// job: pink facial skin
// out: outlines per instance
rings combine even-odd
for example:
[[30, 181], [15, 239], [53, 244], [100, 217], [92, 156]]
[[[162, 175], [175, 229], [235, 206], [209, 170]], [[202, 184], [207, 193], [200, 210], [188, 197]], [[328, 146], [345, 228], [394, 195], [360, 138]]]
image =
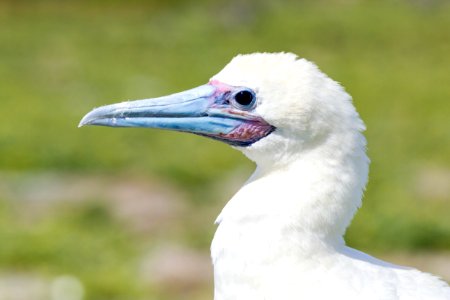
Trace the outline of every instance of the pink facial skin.
[[225, 114], [240, 121], [242, 123], [229, 132], [212, 135], [208, 135], [209, 137], [214, 138], [235, 146], [248, 146], [265, 137], [275, 130], [275, 127], [266, 122], [265, 120], [250, 110], [250, 111], [239, 109], [231, 104], [232, 100], [231, 98], [236, 91], [239, 91], [243, 87], [237, 87], [226, 84], [216, 80], [212, 80], [207, 84], [214, 86], [216, 90], [213, 97], [218, 101], [211, 106], [215, 107], [218, 110], [220, 114]]

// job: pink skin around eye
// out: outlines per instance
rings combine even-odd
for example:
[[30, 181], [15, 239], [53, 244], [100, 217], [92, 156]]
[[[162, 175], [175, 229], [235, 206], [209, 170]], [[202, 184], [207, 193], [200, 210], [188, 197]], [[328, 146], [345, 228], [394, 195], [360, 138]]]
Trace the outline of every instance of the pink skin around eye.
[[213, 80], [208, 83], [208, 84], [213, 86], [216, 87], [217, 90], [215, 91], [218, 93], [224, 93], [233, 90], [234, 87], [231, 86], [221, 82], [217, 80]]
[[[246, 146], [266, 136], [276, 129], [266, 122], [260, 117], [249, 112], [231, 108], [226, 109], [227, 114], [238, 115], [244, 117], [242, 124], [238, 126], [230, 132], [217, 135], [216, 138], [230, 142], [234, 145]], [[222, 94], [233, 91], [237, 88], [216, 80], [211, 80], [208, 84], [213, 86], [216, 88], [215, 95]]]

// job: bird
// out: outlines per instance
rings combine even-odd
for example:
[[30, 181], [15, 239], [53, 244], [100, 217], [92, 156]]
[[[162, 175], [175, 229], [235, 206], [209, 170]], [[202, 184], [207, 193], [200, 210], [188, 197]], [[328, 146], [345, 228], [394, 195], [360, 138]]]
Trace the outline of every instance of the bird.
[[241, 54], [236, 56], [204, 85], [182, 92], [158, 98], [130, 101], [99, 107], [85, 115], [78, 126], [90, 125], [157, 128], [192, 133], [227, 143], [256, 163], [256, 169], [240, 190], [227, 203], [216, 219], [217, 227], [211, 246], [211, 254], [214, 271], [214, 300], [254, 300], [341, 299], [398, 300], [450, 300], [450, 287], [442, 279], [415, 269], [385, 262], [346, 245], [343, 236], [357, 210], [361, 206], [363, 194], [368, 180], [369, 160], [366, 151], [365, 126], [354, 106], [352, 98], [339, 83], [327, 76], [313, 63], [291, 52]]

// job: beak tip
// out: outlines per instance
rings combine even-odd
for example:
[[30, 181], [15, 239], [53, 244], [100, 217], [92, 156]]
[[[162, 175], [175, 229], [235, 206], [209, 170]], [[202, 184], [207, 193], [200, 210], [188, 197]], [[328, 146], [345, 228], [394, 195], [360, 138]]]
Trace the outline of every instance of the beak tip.
[[78, 124], [78, 128], [88, 125], [98, 125], [109, 126], [109, 121], [114, 120], [114, 115], [118, 112], [115, 110], [124, 108], [125, 106], [122, 102], [117, 104], [107, 105], [98, 107], [93, 109], [84, 116]]
[[80, 121], [78, 125], [78, 129], [79, 128], [89, 124], [89, 120], [87, 118], [88, 115], [85, 115]]
[[81, 119], [81, 120], [78, 125], [78, 128], [82, 127], [86, 125], [91, 125], [96, 118], [93, 115], [92, 111], [88, 113]]

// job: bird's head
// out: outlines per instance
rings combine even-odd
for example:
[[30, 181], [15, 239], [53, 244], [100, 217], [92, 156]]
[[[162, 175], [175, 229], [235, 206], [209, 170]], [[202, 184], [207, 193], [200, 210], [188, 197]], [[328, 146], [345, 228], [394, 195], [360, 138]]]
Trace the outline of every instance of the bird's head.
[[313, 63], [289, 53], [256, 53], [247, 55], [238, 55], [205, 85], [183, 92], [164, 97], [118, 103], [97, 108], [90, 112], [81, 120], [80, 125], [98, 125], [120, 127], [145, 127], [167, 129], [193, 133], [222, 141], [236, 147], [257, 163], [264, 163], [268, 160], [281, 161], [317, 146], [338, 133], [363, 130], [364, 126], [351, 102], [351, 98], [340, 85], [323, 74]]

